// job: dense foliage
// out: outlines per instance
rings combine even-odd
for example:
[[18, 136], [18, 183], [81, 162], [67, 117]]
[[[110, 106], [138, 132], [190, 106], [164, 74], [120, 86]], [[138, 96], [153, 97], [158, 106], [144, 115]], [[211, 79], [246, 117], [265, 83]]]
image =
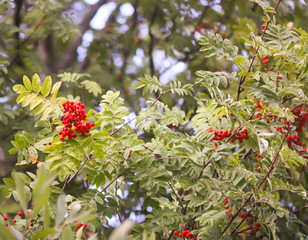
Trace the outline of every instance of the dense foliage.
[[[159, 1], [155, 4], [145, 1], [132, 1], [134, 12], [130, 18], [122, 15], [120, 9], [124, 1], [99, 1], [90, 8], [77, 28], [67, 15], [78, 8], [74, 4], [87, 4], [82, 2], [32, 1], [0, 1], [3, 22], [0, 26], [2, 45], [9, 49], [2, 53], [1, 72], [1, 151], [10, 153], [14, 168], [3, 168], [3, 183], [0, 187], [0, 233], [1, 239], [116, 239], [168, 239], [302, 239], [307, 237], [307, 150], [305, 145], [307, 141], [308, 99], [308, 34], [302, 23], [307, 19], [307, 5], [301, 1], [221, 1]], [[99, 7], [111, 2], [116, 4], [103, 31], [96, 31], [94, 41], [87, 47], [81, 38], [89, 28], [89, 24]], [[179, 62], [185, 62], [185, 69], [172, 80], [162, 77]], [[165, 67], [154, 59], [162, 50], [172, 65]], [[135, 62], [138, 52], [148, 53], [142, 65]], [[78, 47], [86, 49], [87, 55], [82, 60], [76, 51]], [[137, 34], [146, 24], [148, 35]], [[123, 223], [111, 234], [114, 222]], [[135, 215], [135, 224], [126, 220]]]

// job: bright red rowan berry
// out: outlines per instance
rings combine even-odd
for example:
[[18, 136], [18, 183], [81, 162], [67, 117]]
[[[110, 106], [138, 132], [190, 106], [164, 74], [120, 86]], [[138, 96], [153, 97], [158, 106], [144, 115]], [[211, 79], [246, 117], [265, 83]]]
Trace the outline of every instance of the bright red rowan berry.
[[173, 235], [177, 236], [179, 234], [177, 233], [179, 232], [175, 231], [174, 230]]
[[19, 211], [17, 215], [20, 216], [24, 215], [23, 214], [23, 212]]
[[8, 216], [6, 215], [4, 215], [2, 216], [4, 221], [7, 221], [8, 220]]

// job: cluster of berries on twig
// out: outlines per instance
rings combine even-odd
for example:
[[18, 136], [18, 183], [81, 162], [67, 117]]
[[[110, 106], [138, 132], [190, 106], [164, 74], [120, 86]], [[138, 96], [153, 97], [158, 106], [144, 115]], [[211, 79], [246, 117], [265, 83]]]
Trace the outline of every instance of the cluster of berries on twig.
[[[292, 113], [296, 116], [295, 118], [295, 122], [296, 130], [297, 134], [291, 134], [288, 130], [292, 124], [292, 122], [286, 118], [279, 118], [277, 115], [273, 114], [268, 114], [263, 107], [263, 104], [259, 102], [259, 103], [256, 104], [257, 108], [255, 116], [257, 119], [258, 117], [261, 121], [263, 117], [267, 118], [266, 122], [268, 123], [272, 123], [273, 121], [278, 122], [279, 122], [283, 125], [275, 127], [276, 130], [285, 136], [289, 147], [293, 149], [294, 145], [302, 149], [298, 150], [298, 155], [302, 155], [303, 153], [307, 153], [307, 150], [305, 146], [303, 146], [299, 135], [303, 130], [303, 128], [308, 120], [308, 116], [307, 107], [302, 105], [292, 110]], [[306, 169], [305, 168], [304, 164], [300, 171], [304, 171]], [[308, 155], [303, 157], [308, 158]], [[258, 171], [260, 171], [260, 167], [259, 166]], [[271, 109], [270, 106], [269, 109]]]
[[[28, 209], [25, 213], [25, 214], [21, 211], [18, 212], [14, 218], [13, 220], [12, 218], [12, 222], [14, 225], [17, 221], [18, 220], [22, 219], [23, 216], [29, 214], [29, 210]], [[4, 214], [3, 213], [2, 217], [5, 222], [7, 222], [6, 225], [7, 226], [9, 226], [9, 219], [8, 215]], [[33, 227], [34, 225], [33, 221], [32, 223], [31, 221], [29, 224], [30, 227]]]
[[191, 234], [191, 231], [190, 230], [186, 230], [184, 231], [180, 233], [179, 233], [176, 231], [173, 232], [174, 237], [175, 236], [179, 236], [179, 237], [188, 239], [193, 240], [197, 240], [197, 238], [198, 234]]
[[[90, 232], [86, 230], [88, 227], [88, 224], [86, 223], [79, 223], [76, 227], [75, 232], [79, 232], [78, 231], [82, 226], [84, 230], [85, 228], [86, 231], [85, 234], [87, 238], [90, 234]], [[82, 238], [84, 238], [84, 235], [82, 235]]]
[[[63, 113], [65, 114], [60, 121], [64, 124], [64, 128], [60, 131], [57, 133], [61, 135], [60, 140], [60, 141], [64, 141], [66, 136], [68, 139], [77, 138], [77, 134], [73, 131], [79, 132], [81, 136], [83, 136], [91, 130], [91, 128], [95, 126], [96, 125], [94, 123], [86, 122], [83, 121], [86, 120], [87, 116], [84, 110], [85, 105], [78, 102], [77, 103], [73, 101], [67, 101], [61, 105], [63, 106]], [[74, 131], [73, 127], [75, 127]]]
[[235, 142], [237, 139], [241, 144], [243, 141], [243, 139], [249, 139], [248, 133], [247, 129], [242, 129], [244, 130], [240, 131], [233, 130], [233, 132], [230, 132], [226, 130], [214, 130], [210, 128], [206, 130], [210, 132], [214, 132], [214, 137], [210, 140], [213, 141], [220, 141], [230, 137], [233, 133], [232, 139], [231, 137], [230, 142]]

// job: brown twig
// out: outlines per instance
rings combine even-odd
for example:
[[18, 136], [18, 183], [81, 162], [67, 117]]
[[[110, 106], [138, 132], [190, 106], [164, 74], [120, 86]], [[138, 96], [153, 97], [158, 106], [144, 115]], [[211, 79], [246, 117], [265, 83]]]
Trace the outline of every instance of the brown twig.
[[71, 176], [67, 182], [68, 184], [71, 180], [72, 182], [72, 180], [79, 172], [84, 165], [88, 162], [88, 157], [83, 163], [77, 170], [74, 174], [73, 176], [72, 174], [72, 178]]
[[68, 182], [68, 180], [70, 176], [70, 174], [67, 174], [62, 188], [62, 190], [63, 192]]
[[[199, 181], [202, 177], [203, 173], [203, 172], [207, 166], [211, 163], [212, 163], [210, 159], [206, 164], [204, 161], [203, 168], [200, 172], [198, 178]], [[182, 215], [186, 215], [187, 208], [190, 201], [189, 199], [186, 204], [184, 210], [183, 208], [181, 212], [184, 214]], [[198, 207], [199, 208], [198, 206], [195, 210], [195, 212], [198, 211]]]
[[176, 197], [179, 202], [180, 206], [181, 204], [182, 210], [184, 207], [181, 200], [174, 189], [171, 183], [168, 181], [168, 183]]
[[[242, 76], [239, 83], [237, 97], [237, 101], [239, 100], [241, 92], [245, 91], [243, 90], [245, 89], [241, 86], [243, 85], [247, 77], [247, 75], [243, 76]], [[260, 47], [259, 45], [258, 47], [256, 47], [254, 52], [253, 57], [248, 68], [248, 74], [251, 70], [256, 57]], [[265, 34], [269, 24], [272, 20], [275, 14], [275, 13], [273, 13], [270, 18], [271, 19], [267, 19], [267, 21], [261, 36], [261, 40], [263, 40]], [[276, 12], [277, 9], [282, 0], [278, 0], [278, 1], [275, 8], [275, 12]]]
[[[273, 171], [275, 162], [277, 161], [280, 151], [281, 150], [284, 143], [286, 139], [288, 134], [287, 133], [280, 145], [279, 148], [274, 157], [269, 168], [269, 170], [268, 172], [257, 186], [257, 188], [258, 190], [267, 179], [272, 171]], [[233, 216], [232, 218], [224, 229], [223, 228], [222, 235], [223, 235], [233, 222], [238, 215], [241, 210], [245, 207], [252, 197], [253, 195], [253, 193], [251, 193], [247, 199], [237, 211]], [[294, 124], [289, 127], [288, 132], [289, 133], [291, 129]]]
[[239, 229], [242, 224], [250, 214], [252, 211], [253, 210], [250, 210], [241, 221], [231, 234], [232, 236], [235, 232], [236, 234], [237, 229]]
[[111, 0], [101, 0], [96, 3], [97, 4], [92, 5], [90, 9], [86, 15], [81, 23], [79, 28], [80, 32], [73, 40], [71, 45], [67, 48], [67, 51], [62, 55], [61, 60], [58, 65], [60, 69], [64, 69], [71, 65], [71, 64], [75, 59], [77, 55], [77, 51], [76, 50], [81, 43], [82, 41], [83, 34], [89, 29], [90, 23], [92, 19], [95, 15], [100, 7], [105, 4], [109, 2]]
[[[110, 136], [111, 136], [118, 132], [119, 131], [128, 124], [133, 121], [137, 119], [138, 116], [137, 116], [133, 118], [132, 119], [125, 123], [120, 127], [111, 133]], [[160, 94], [153, 102], [145, 111], [146, 112], [159, 100], [161, 96], [165, 94], [167, 92], [161, 92]]]
[[152, 27], [154, 23], [158, 13], [159, 8], [157, 4], [156, 6], [151, 17], [149, 25], [149, 31], [150, 41], [148, 49], [149, 53], [149, 61], [151, 76], [154, 76], [155, 74], [155, 69], [153, 56], [154, 44], [154, 36], [152, 32]]
[[[47, 15], [45, 13], [43, 16], [32, 32], [30, 33], [28, 37], [23, 40], [19, 45], [19, 49], [20, 48], [24, 45], [31, 39], [33, 35], [42, 24]], [[10, 69], [13, 65], [17, 59], [19, 55], [18, 51], [13, 57], [10, 63], [7, 68]]]

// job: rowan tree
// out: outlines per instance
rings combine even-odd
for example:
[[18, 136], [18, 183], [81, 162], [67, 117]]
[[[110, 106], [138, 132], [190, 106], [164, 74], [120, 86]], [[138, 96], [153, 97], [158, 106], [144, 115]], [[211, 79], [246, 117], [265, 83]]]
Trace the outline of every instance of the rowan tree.
[[[307, 237], [307, 148], [307, 93], [308, 61], [307, 4], [302, 1], [156, 1], [98, 1], [93, 4], [81, 1], [2, 1], [0, 30], [2, 49], [0, 70], [1, 74], [0, 137], [4, 163], [2, 167], [0, 237], [6, 239], [231, 239], [303, 239]], [[90, 23], [99, 9], [112, 9], [104, 27], [96, 31]], [[179, 73], [175, 71], [179, 65], [183, 66]], [[114, 231], [114, 223], [121, 226]], [[133, 10], [128, 14], [124, 8]]]

